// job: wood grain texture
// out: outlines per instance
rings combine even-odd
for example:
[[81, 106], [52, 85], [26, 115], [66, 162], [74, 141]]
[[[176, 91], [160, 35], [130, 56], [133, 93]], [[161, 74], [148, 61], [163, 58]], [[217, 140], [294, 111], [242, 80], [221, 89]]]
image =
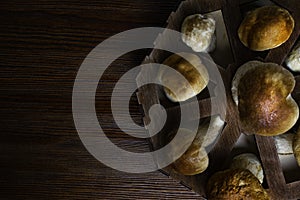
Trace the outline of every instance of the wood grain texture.
[[[109, 1], [50, 0], [26, 1], [13, 0], [0, 3], [0, 61], [1, 68], [0, 79], [0, 117], [1, 121], [0, 160], [0, 199], [179, 199], [201, 199], [200, 196], [168, 177], [158, 172], [143, 174], [129, 174], [110, 169], [99, 162], [89, 154], [82, 144], [77, 134], [72, 117], [72, 89], [77, 71], [86, 56], [94, 47], [107, 38], [117, 33], [133, 28], [148, 26], [163, 26], [171, 11], [177, 7], [177, 0], [164, 1], [160, 0], [134, 1], [113, 0]], [[96, 98], [98, 118], [105, 132], [115, 144], [123, 148], [138, 152], [148, 151], [148, 141], [141, 139], [136, 139], [128, 136], [119, 129], [113, 120], [110, 108], [110, 95], [115, 83], [121, 75], [133, 67], [140, 64], [149, 51], [143, 50], [126, 54], [113, 63], [105, 73], [99, 85]], [[142, 125], [142, 117], [136, 97], [133, 95], [130, 107], [131, 115], [135, 122]]]
[[280, 161], [277, 152], [274, 140], [272, 137], [265, 137], [256, 135], [256, 140], [260, 154], [260, 157], [263, 164], [264, 170], [268, 184], [269, 187], [272, 192], [272, 195], [280, 199], [285, 199], [286, 197], [286, 184], [285, 180], [280, 163]]

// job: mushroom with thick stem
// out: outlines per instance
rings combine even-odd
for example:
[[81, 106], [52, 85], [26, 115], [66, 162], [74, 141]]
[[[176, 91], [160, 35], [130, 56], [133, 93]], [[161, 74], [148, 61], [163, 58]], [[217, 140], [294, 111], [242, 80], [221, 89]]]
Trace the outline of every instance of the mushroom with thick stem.
[[[193, 175], [198, 174], [204, 172], [207, 168], [209, 163], [209, 159], [205, 148], [210, 145], [215, 141], [222, 129], [224, 125], [224, 121], [218, 116], [212, 116], [211, 118], [203, 119], [200, 122], [198, 130], [195, 138], [192, 143], [184, 153], [184, 154], [172, 163], [171, 167], [177, 172], [184, 175]], [[170, 140], [175, 136], [175, 131], [171, 131], [167, 136], [166, 140]], [[192, 134], [190, 130], [186, 129], [180, 129], [187, 134]], [[178, 148], [176, 145], [171, 148]], [[172, 154], [172, 152], [169, 153]], [[181, 141], [184, 142], [186, 141]]]
[[[168, 156], [171, 156], [173, 160], [176, 160], [169, 166], [176, 172], [185, 175], [193, 175], [201, 173], [207, 169], [209, 163], [209, 159], [206, 151], [202, 146], [201, 148], [202, 140], [197, 133], [195, 138], [192, 143], [183, 154], [178, 159], [178, 155], [174, 152], [183, 152], [182, 150], [178, 149], [179, 145], [174, 144], [176, 145], [171, 146], [171, 151]], [[194, 133], [191, 130], [183, 128], [179, 128], [181, 129], [177, 130], [185, 134], [185, 136], [183, 137], [188, 137]], [[174, 131], [169, 132], [166, 138], [167, 143], [168, 142], [174, 137], [177, 132], [178, 131], [172, 130]], [[182, 143], [181, 147], [185, 149], [186, 149], [187, 146], [185, 138], [183, 138], [182, 139]]]
[[234, 158], [230, 168], [224, 171], [218, 172], [213, 175], [209, 180], [207, 186], [207, 191], [208, 199], [215, 199], [222, 200], [228, 199], [232, 200], [249, 199], [258, 199], [265, 200], [270, 199], [269, 195], [262, 186], [261, 184], [263, 180], [263, 170], [261, 165], [257, 157], [254, 154], [247, 153], [238, 155]]
[[[163, 69], [159, 71], [159, 79], [163, 86], [165, 86], [164, 89], [166, 95], [171, 101], [176, 102], [180, 102], [185, 101], [195, 96], [201, 92], [207, 85], [209, 81], [209, 77], [208, 72], [206, 68], [202, 63], [201, 59], [196, 55], [189, 53], [177, 53], [179, 54], [174, 54], [167, 58], [163, 63], [163, 64], [168, 66], [174, 69], [183, 75], [187, 81], [178, 79], [178, 74], [172, 73], [169, 70]], [[167, 87], [168, 85], [173, 87], [172, 91]]]
[[251, 153], [246, 153], [235, 156], [233, 159], [230, 168], [232, 169], [236, 169], [240, 168], [243, 169], [247, 169], [256, 176], [256, 178], [261, 182], [259, 183], [263, 183], [264, 175], [262, 166], [256, 155], [255, 155]]

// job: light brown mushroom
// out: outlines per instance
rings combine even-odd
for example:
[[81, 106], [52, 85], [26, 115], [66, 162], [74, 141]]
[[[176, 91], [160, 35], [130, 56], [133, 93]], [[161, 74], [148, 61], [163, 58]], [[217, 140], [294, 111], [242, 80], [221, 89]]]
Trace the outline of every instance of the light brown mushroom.
[[230, 169], [215, 173], [209, 180], [207, 186], [207, 193], [208, 199], [217, 200], [237, 200], [246, 199], [253, 200], [251, 199], [269, 200], [270, 198], [266, 191], [261, 185], [259, 181], [249, 170], [245, 169]]
[[239, 155], [238, 155], [233, 158], [230, 168], [233, 169], [247, 169], [261, 182], [259, 183], [263, 183], [264, 175], [262, 166], [257, 156], [251, 153], [244, 153]]
[[182, 37], [183, 42], [187, 44], [190, 47], [196, 52], [208, 52], [213, 51], [216, 45], [215, 26], [216, 23], [214, 19], [210, 17], [199, 14], [197, 14], [186, 17], [181, 27]]
[[[212, 116], [211, 118], [203, 119], [200, 122], [198, 130], [195, 138], [192, 143], [188, 148], [183, 155], [171, 164], [171, 167], [177, 172], [184, 175], [193, 175], [198, 174], [204, 172], [207, 168], [209, 163], [209, 159], [206, 152], [205, 147], [212, 144], [218, 136], [224, 125], [224, 121], [218, 116]], [[167, 139], [166, 143], [172, 139], [176, 133], [176, 131], [172, 131], [168, 133], [166, 140]], [[192, 134], [191, 130], [185, 129], [180, 129], [186, 134]], [[174, 146], [171, 148], [178, 148], [178, 146]], [[182, 143], [185, 143], [184, 138]], [[185, 145], [182, 146], [185, 147]]]
[[[182, 152], [182, 150], [179, 150], [177, 145], [172, 146], [172, 152], [169, 153], [175, 161], [170, 165], [175, 171], [176, 172], [185, 175], [193, 175], [201, 173], [206, 170], [207, 166], [208, 168], [209, 159], [205, 150], [201, 145], [203, 141], [202, 142], [202, 138], [197, 135], [196, 136], [192, 143], [183, 154], [177, 160], [178, 155], [173, 155], [175, 151], [176, 152]], [[174, 137], [177, 132], [178, 131], [172, 130], [174, 131], [169, 132], [167, 136], [166, 137], [166, 143], [167, 143]], [[190, 129], [180, 128], [180, 131], [188, 136], [193, 134]], [[182, 148], [186, 148], [187, 143], [185, 139], [186, 138], [182, 138]]]
[[274, 63], [265, 63], [257, 61], [249, 61], [238, 69], [232, 82], [232, 92], [233, 98], [238, 107], [242, 128], [245, 133], [262, 135], [265, 136], [273, 136], [285, 133], [295, 124], [299, 116], [299, 109], [297, 104], [291, 96], [291, 92], [293, 91], [295, 84], [295, 80], [292, 74], [281, 66]]
[[160, 70], [159, 75], [160, 82], [165, 86], [172, 86], [174, 90], [172, 90], [164, 86], [164, 90], [166, 95], [170, 100], [174, 102], [178, 102], [185, 101], [195, 96], [201, 92], [207, 85], [209, 80], [209, 76], [206, 67], [202, 63], [199, 57], [193, 54], [189, 53], [177, 53], [179, 54], [174, 54], [167, 58], [163, 63], [163, 64], [173, 68], [184, 76], [187, 81], [183, 81], [179, 79], [177, 74], [172, 73], [168, 70]]
[[288, 11], [280, 7], [276, 6], [264, 6], [249, 12], [242, 22], [238, 30], [238, 35], [242, 43], [247, 47], [253, 50], [258, 51], [262, 51], [274, 48], [279, 46], [288, 40], [294, 28], [294, 20]]
[[184, 154], [172, 164], [174, 170], [179, 173], [185, 175], [193, 175], [198, 174], [204, 172], [207, 168], [209, 163], [209, 159], [207, 155], [207, 153], [204, 148], [200, 147], [196, 142], [193, 142], [192, 144]]

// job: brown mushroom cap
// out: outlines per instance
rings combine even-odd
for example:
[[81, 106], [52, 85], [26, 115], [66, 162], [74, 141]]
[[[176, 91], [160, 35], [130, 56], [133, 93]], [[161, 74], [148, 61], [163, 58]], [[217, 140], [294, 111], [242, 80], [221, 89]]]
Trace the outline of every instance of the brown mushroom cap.
[[290, 95], [295, 85], [295, 81], [293, 76], [289, 71], [274, 63], [265, 63], [257, 61], [250, 61], [239, 68], [233, 80], [232, 87], [233, 97], [238, 105], [239, 114], [243, 130], [246, 133], [263, 135], [264, 136], [272, 136], [282, 134], [289, 130], [296, 122], [299, 116], [299, 107]]
[[[189, 53], [177, 53], [179, 54], [174, 54], [167, 58], [163, 63], [165, 65], [171, 67], [183, 75], [189, 82], [184, 82], [178, 79], [177, 75], [167, 70], [161, 70], [159, 75], [160, 81], [164, 86], [171, 85], [176, 90], [171, 91], [168, 87], [164, 87], [164, 90], [168, 98], [172, 101], [177, 102], [184, 101], [195, 96], [201, 92], [207, 85], [209, 80], [209, 76], [206, 67], [202, 63], [199, 57], [193, 54]], [[191, 85], [186, 85], [189, 83]]]
[[192, 143], [192, 144], [184, 154], [172, 164], [174, 170], [181, 174], [186, 175], [193, 175], [201, 173], [207, 169], [209, 162], [209, 160], [206, 152], [205, 149], [201, 147], [195, 143]]
[[208, 199], [221, 200], [236, 200], [245, 199], [252, 200], [256, 199], [265, 200], [271, 199], [268, 194], [261, 185], [259, 181], [249, 170], [245, 169], [231, 169], [215, 173], [209, 180], [207, 186], [207, 191]]
[[238, 30], [238, 35], [242, 43], [246, 46], [253, 50], [258, 51], [262, 51], [274, 48], [279, 46], [286, 41], [287, 41], [293, 31], [294, 27], [294, 20], [288, 11], [284, 9], [277, 6], [263, 6], [252, 11], [248, 13], [242, 22]]
[[293, 149], [294, 155], [299, 166], [300, 166], [300, 128], [299, 128], [297, 133], [295, 137], [294, 138], [293, 145]]
[[[209, 161], [209, 159], [205, 150], [202, 146], [203, 140], [203, 136], [197, 134], [191, 145], [188, 148], [183, 155], [171, 164], [171, 167], [177, 172], [184, 175], [193, 175], [201, 173], [207, 169]], [[169, 132], [166, 139], [166, 143], [168, 143], [173, 137], [176, 133], [178, 131], [172, 130], [174, 131]], [[178, 146], [172, 146], [173, 152], [170, 152], [170, 156], [174, 157], [178, 155], [173, 155], [174, 152], [182, 152], [182, 151], [178, 149]], [[180, 131], [188, 136], [190, 134], [194, 134], [189, 130], [184, 128], [180, 128]], [[185, 145], [186, 141], [183, 137], [182, 141], [183, 145], [182, 147], [185, 148], [187, 144], [186, 143]], [[176, 151], [175, 150], [176, 147]]]

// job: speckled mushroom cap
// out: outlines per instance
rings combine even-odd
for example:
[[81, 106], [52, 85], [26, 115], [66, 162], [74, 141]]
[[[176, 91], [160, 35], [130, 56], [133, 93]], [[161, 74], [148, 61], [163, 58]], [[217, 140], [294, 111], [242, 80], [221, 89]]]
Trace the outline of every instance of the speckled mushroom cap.
[[296, 122], [299, 116], [299, 110], [298, 106], [291, 96], [291, 92], [294, 90], [295, 82], [293, 75], [289, 71], [274, 63], [265, 63], [257, 61], [250, 61], [239, 68], [236, 73], [232, 83], [232, 92], [233, 98], [238, 107], [242, 128], [245, 133], [262, 135], [265, 136], [272, 136], [282, 134], [289, 130]]
[[295, 135], [293, 143], [293, 149], [294, 155], [299, 166], [300, 166], [300, 128], [299, 128], [296, 135]]
[[288, 11], [280, 7], [276, 6], [264, 6], [249, 12], [242, 22], [238, 30], [238, 35], [242, 43], [246, 46], [253, 50], [258, 51], [262, 51], [274, 48], [279, 46], [286, 41], [287, 41], [293, 31], [294, 27], [294, 20]]
[[187, 44], [189, 46], [196, 52], [209, 52], [214, 50], [216, 41], [215, 34], [214, 36], [215, 30], [215, 25], [216, 23], [214, 19], [210, 17], [199, 14], [194, 14], [196, 15], [187, 16], [183, 22], [181, 29], [183, 42]]
[[268, 194], [261, 185], [259, 181], [249, 170], [245, 169], [231, 169], [215, 173], [209, 180], [207, 186], [207, 191], [208, 199], [213, 200], [242, 200], [240, 199], [247, 200], [257, 200], [255, 199], [264, 200], [269, 200], [270, 198]]
[[[164, 92], [165, 90], [166, 95], [171, 101], [175, 102], [179, 102], [184, 101], [195, 96], [201, 92], [207, 85], [209, 80], [209, 76], [206, 67], [202, 63], [199, 57], [193, 54], [189, 53], [177, 53], [179, 54], [174, 54], [167, 58], [163, 63], [163, 64], [173, 68], [184, 76], [187, 81], [183, 82], [182, 80], [178, 79], [177, 75], [167, 70], [161, 70], [159, 73], [159, 78], [162, 85], [172, 85], [173, 91], [166, 87], [164, 87]], [[180, 56], [184, 56], [184, 58]]]

